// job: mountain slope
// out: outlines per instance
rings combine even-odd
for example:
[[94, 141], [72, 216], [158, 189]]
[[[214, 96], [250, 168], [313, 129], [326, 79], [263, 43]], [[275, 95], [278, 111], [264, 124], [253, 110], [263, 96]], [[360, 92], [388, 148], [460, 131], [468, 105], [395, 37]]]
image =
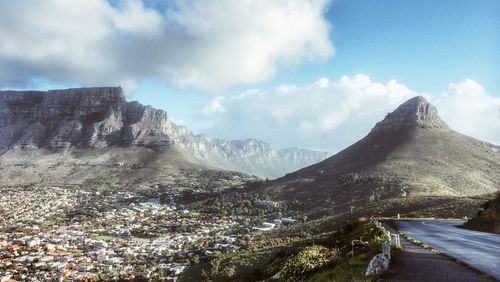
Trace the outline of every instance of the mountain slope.
[[176, 147], [169, 135], [172, 130], [172, 125], [165, 112], [133, 102], [126, 102], [120, 88], [110, 87], [106, 88], [86, 88], [49, 91], [0, 91], [0, 182], [3, 186], [36, 185], [77, 185], [91, 188], [108, 187], [136, 188], [159, 184], [170, 186], [205, 188], [220, 188], [242, 183], [255, 179], [240, 173], [221, 171], [208, 166]]
[[[212, 167], [238, 171], [265, 177], [277, 177], [294, 170], [327, 158], [327, 153], [295, 149], [276, 151], [264, 142], [256, 140], [234, 141], [230, 142], [192, 134], [187, 128], [174, 124], [168, 117], [166, 112], [134, 102], [127, 102], [120, 87], [101, 87], [43, 91], [0, 91], [0, 149], [10, 153], [19, 160], [24, 160], [37, 150], [43, 150], [43, 156], [50, 156], [50, 152], [59, 154], [64, 153], [89, 150], [100, 151], [105, 157], [111, 150], [113, 156], [117, 155], [121, 148], [124, 156], [133, 151], [147, 155], [151, 152], [161, 152], [162, 163], [174, 167]], [[68, 159], [77, 162], [76, 152], [76, 156], [65, 154]], [[5, 154], [1, 159], [6, 159], [10, 154]], [[9, 163], [5, 160], [1, 160], [4, 165]], [[111, 162], [111, 157], [105, 163]]]
[[452, 130], [439, 118], [436, 108], [430, 104], [422, 97], [415, 97], [404, 103], [375, 126], [367, 136], [335, 155], [323, 161], [290, 174], [273, 182], [266, 190], [279, 195], [283, 199], [309, 199], [313, 201], [324, 201], [326, 206], [353, 206], [364, 205], [391, 198], [431, 197], [470, 197], [494, 192], [500, 189], [500, 147], [461, 134]]
[[482, 208], [474, 218], [472, 218], [463, 225], [466, 228], [480, 231], [496, 233], [500, 234], [500, 193], [498, 193], [494, 199], [490, 200], [482, 205]]

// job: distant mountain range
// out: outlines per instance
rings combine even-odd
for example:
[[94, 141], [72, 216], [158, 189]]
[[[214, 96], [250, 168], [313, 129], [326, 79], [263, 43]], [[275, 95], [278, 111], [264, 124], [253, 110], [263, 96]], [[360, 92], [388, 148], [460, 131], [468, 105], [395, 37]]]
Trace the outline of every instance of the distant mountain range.
[[203, 135], [194, 135], [190, 132], [185, 130], [176, 131], [177, 134], [172, 135], [177, 146], [203, 162], [212, 166], [232, 170], [243, 172], [263, 178], [276, 178], [298, 169], [320, 161], [328, 157], [329, 153], [296, 148], [290, 148], [277, 150], [273, 148], [268, 144], [262, 141], [254, 139], [238, 140], [229, 141], [218, 139], [213, 139]]
[[[300, 168], [320, 161], [328, 157], [328, 153], [293, 148], [275, 151], [268, 143], [253, 139], [229, 141], [213, 139], [203, 135], [195, 135], [185, 127], [177, 125], [169, 119], [166, 112], [149, 106], [144, 106], [136, 102], [127, 102], [120, 87], [103, 87], [101, 88], [83, 88], [43, 91], [0, 91], [0, 148], [4, 153], [4, 159], [11, 153], [24, 159], [23, 155], [34, 150], [42, 150], [45, 156], [67, 154], [69, 152], [91, 150], [113, 151], [113, 158], [118, 158], [121, 150], [124, 156], [135, 150], [162, 151], [176, 151], [177, 164], [185, 158], [183, 166], [189, 167], [188, 163], [198, 163], [198, 165], [242, 172], [264, 178], [275, 178]], [[168, 154], [162, 153], [165, 163], [168, 163]], [[132, 160], [120, 159], [120, 163], [126, 163]], [[79, 157], [73, 156], [75, 162]]]
[[[286, 200], [298, 200], [312, 208], [319, 207], [341, 211], [372, 205], [383, 200], [396, 199], [401, 202], [409, 203], [413, 200], [423, 202], [429, 199], [474, 197], [500, 191], [500, 147], [461, 134], [451, 129], [440, 119], [436, 108], [423, 98], [419, 96], [405, 102], [374, 127], [368, 135], [349, 147], [329, 158], [318, 163], [291, 173], [268, 184], [263, 190], [276, 198]], [[438, 208], [424, 205], [412, 207], [416, 209]]]

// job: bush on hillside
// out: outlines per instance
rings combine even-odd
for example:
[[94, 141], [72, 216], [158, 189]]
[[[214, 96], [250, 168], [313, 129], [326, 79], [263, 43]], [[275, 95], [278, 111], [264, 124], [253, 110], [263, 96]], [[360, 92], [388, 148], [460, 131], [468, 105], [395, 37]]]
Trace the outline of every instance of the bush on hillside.
[[303, 280], [308, 273], [314, 270], [316, 270], [326, 265], [331, 261], [330, 257], [335, 254], [325, 247], [318, 245], [313, 245], [305, 248], [296, 255], [288, 258], [281, 269], [281, 276], [280, 276], [283, 281], [299, 281]]

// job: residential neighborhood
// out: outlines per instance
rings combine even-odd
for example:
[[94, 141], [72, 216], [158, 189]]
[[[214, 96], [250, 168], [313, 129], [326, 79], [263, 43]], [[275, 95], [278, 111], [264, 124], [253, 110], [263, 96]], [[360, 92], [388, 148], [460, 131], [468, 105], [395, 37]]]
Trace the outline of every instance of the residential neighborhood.
[[[219, 216], [191, 211], [175, 201], [183, 193], [177, 191], [165, 192], [159, 197], [147, 197], [135, 192], [116, 191], [113, 193], [54, 187], [17, 187], [17, 188], [0, 188], [0, 281], [64, 281], [90, 281], [120, 279], [152, 279], [175, 280], [189, 264], [195, 263], [219, 253], [232, 252], [245, 247], [252, 233], [271, 230], [282, 224], [295, 222], [290, 218], [275, 218], [273, 223], [263, 222], [252, 228], [244, 229], [249, 223], [249, 219], [242, 216]], [[247, 232], [233, 232], [236, 230], [250, 230]]]

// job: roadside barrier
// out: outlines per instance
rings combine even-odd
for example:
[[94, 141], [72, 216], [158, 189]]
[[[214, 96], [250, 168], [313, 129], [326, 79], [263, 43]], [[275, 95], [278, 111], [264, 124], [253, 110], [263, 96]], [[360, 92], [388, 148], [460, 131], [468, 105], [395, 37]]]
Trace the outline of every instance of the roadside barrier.
[[383, 243], [383, 248], [382, 252], [374, 256], [370, 262], [365, 272], [365, 276], [377, 276], [381, 274], [388, 269], [390, 263], [391, 257], [391, 246], [397, 247], [401, 246], [399, 234], [392, 234], [383, 227], [381, 222], [376, 218], [372, 217], [370, 220], [372, 224], [381, 229], [382, 231], [387, 233], [389, 239], [385, 239]]

